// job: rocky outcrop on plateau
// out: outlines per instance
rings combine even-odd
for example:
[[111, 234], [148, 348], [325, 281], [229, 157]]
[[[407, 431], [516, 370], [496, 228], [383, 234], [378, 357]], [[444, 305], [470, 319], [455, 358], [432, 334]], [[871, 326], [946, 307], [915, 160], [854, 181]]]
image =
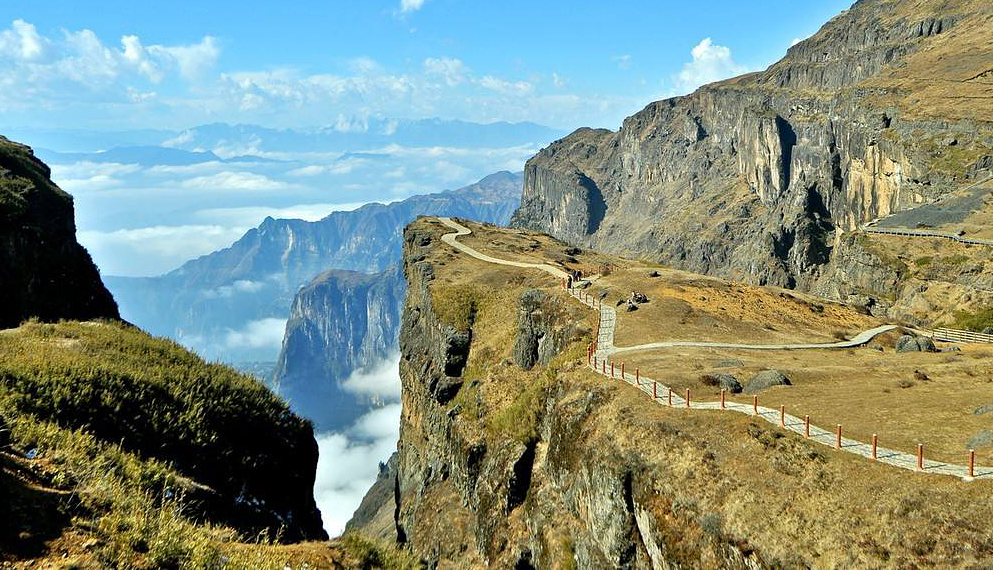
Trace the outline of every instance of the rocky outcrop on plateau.
[[30, 148], [0, 136], [0, 293], [4, 297], [0, 307], [0, 328], [16, 327], [24, 320], [34, 317], [44, 321], [57, 321], [61, 319], [87, 320], [100, 318], [119, 319], [118, 308], [112, 296], [103, 285], [98, 271], [86, 250], [76, 240], [73, 199], [51, 181], [49, 168], [35, 157]]
[[[646, 256], [684, 269], [751, 282], [811, 290], [842, 299], [860, 291], [857, 281], [892, 280], [888, 273], [840, 271], [833, 264], [852, 265], [836, 248], [842, 236], [879, 217], [938, 199], [964, 182], [980, 178], [993, 153], [993, 115], [988, 78], [993, 53], [984, 41], [993, 9], [987, 2], [971, 1], [957, 3], [862, 0], [823, 26], [814, 36], [791, 47], [784, 58], [766, 70], [705, 86], [690, 95], [654, 102], [626, 120], [618, 131], [582, 128], [542, 150], [527, 163], [521, 208], [514, 214], [513, 226], [543, 231], [574, 244], [622, 254]], [[887, 294], [900, 294], [895, 285]]]

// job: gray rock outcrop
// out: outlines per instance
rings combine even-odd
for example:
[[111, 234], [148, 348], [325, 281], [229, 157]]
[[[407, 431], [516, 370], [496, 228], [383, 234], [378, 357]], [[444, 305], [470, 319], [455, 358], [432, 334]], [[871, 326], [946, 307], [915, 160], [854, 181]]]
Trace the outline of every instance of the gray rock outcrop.
[[575, 333], [575, 326], [571, 324], [563, 326], [561, 317], [562, 309], [559, 305], [559, 300], [539, 290], [530, 290], [521, 295], [519, 303], [517, 335], [513, 351], [515, 364], [528, 371], [536, 365], [546, 366], [554, 356], [558, 354]]
[[744, 393], [749, 394], [755, 394], [764, 389], [775, 386], [788, 386], [792, 384], [787, 376], [778, 370], [766, 370], [757, 374], [746, 383], [744, 387]]
[[993, 430], [983, 430], [971, 437], [967, 443], [967, 449], [976, 449], [993, 445]]
[[917, 352], [939, 352], [932, 339], [925, 337], [918, 337], [910, 335], [902, 335], [896, 343], [896, 353]]

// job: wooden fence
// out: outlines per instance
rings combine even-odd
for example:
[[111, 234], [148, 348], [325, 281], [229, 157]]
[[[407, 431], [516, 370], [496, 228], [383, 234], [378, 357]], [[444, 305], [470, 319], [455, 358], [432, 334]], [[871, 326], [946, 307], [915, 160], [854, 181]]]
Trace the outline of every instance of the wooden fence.
[[993, 343], [993, 335], [962, 330], [942, 328], [937, 328], [932, 333], [933, 339], [938, 340], [968, 343]]

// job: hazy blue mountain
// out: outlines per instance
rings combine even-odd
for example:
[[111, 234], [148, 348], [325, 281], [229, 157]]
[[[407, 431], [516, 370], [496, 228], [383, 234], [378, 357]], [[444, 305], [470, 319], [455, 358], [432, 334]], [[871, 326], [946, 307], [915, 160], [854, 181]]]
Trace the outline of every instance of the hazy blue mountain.
[[417, 196], [389, 204], [372, 203], [350, 212], [334, 212], [318, 222], [267, 218], [229, 247], [190, 261], [175, 270], [159, 277], [141, 278], [106, 276], [105, 281], [117, 300], [123, 317], [153, 334], [171, 337], [208, 357], [229, 362], [276, 360], [285, 322], [298, 289], [326, 269], [380, 272], [400, 259], [404, 225], [421, 215], [451, 215], [506, 225], [519, 203], [522, 173], [499, 172], [458, 190]]
[[406, 285], [400, 264], [396, 262], [383, 272], [371, 274], [351, 271], [331, 270], [322, 273], [299, 290], [293, 302], [279, 358], [272, 381], [278, 392], [289, 401], [296, 412], [312, 420], [319, 431], [338, 431], [348, 426], [370, 409], [388, 403], [380, 386], [363, 386], [363, 390], [343, 385], [353, 372], [379, 362], [398, 351], [398, 335]]

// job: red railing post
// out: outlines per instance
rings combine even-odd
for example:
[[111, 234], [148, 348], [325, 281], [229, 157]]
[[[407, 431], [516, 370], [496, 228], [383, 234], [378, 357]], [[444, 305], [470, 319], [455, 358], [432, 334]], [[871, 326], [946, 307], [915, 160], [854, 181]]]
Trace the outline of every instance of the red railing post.
[[805, 437], [808, 438], [810, 437], [810, 424], [809, 415], [805, 415]]
[[781, 405], [780, 413], [780, 427], [785, 428], [785, 405]]
[[923, 471], [923, 444], [918, 444], [917, 457], [917, 471]]
[[636, 381], [639, 387], [640, 385], [640, 373], [639, 368], [636, 368], [635, 377], [636, 375]]
[[601, 361], [601, 373], [604, 375], [606, 375], [606, 359], [605, 359]]
[[726, 397], [726, 389], [722, 389], [721, 392], [721, 409], [726, 409], [726, 401], [725, 403]]
[[872, 434], [872, 459], [877, 460], [878, 437], [877, 434]]
[[975, 459], [975, 450], [971, 449], [969, 451], [969, 476], [970, 478], [974, 477]]
[[757, 395], [753, 395], [753, 411], [754, 415], [758, 415], [758, 399]]
[[615, 377], [615, 369], [613, 361], [611, 361], [610, 364], [610, 377], [613, 378]]
[[841, 428], [842, 428], [841, 424], [837, 424], [837, 428], [836, 431], [837, 435], [836, 440], [836, 449], [841, 449], [842, 439], [841, 432]]
[[621, 363], [621, 379], [626, 381], [625, 368], [625, 363]]
[[654, 400], [658, 398], [657, 393], [657, 381], [653, 381], [653, 400]]
[[687, 408], [691, 408], [690, 399], [690, 390], [691, 389], [687, 388], [685, 394], [685, 403]]
[[672, 400], [672, 390], [670, 387], [668, 390], [668, 406], [672, 407], [671, 406], [673, 405]]

